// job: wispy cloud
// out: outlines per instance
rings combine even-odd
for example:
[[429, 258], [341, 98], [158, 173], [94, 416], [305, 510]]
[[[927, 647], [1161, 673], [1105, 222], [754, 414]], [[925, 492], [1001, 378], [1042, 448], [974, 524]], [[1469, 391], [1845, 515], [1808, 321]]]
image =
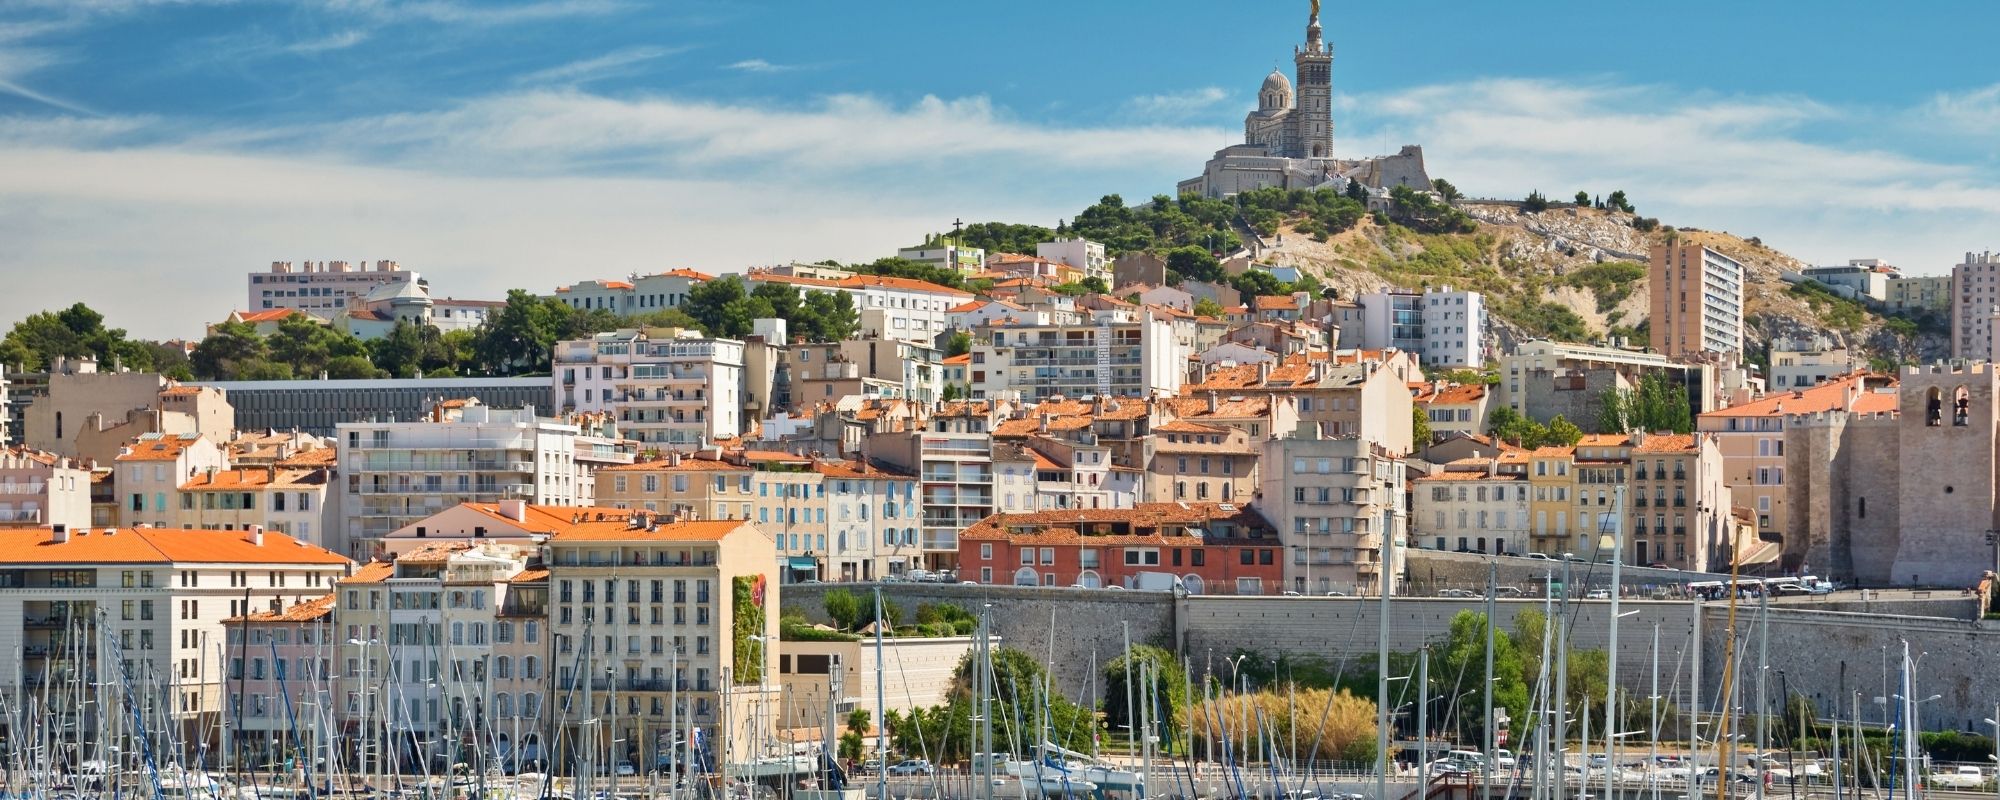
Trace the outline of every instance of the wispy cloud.
[[300, 55], [311, 55], [350, 48], [367, 40], [370, 36], [366, 31], [355, 29], [347, 29], [323, 37], [295, 42], [283, 48], [288, 52]]
[[631, 68], [642, 63], [689, 50], [690, 46], [672, 47], [645, 46], [621, 49], [592, 58], [575, 61], [522, 75], [515, 79], [517, 84], [580, 84], [589, 81], [631, 72]]
[[1133, 112], [1146, 117], [1180, 119], [1206, 110], [1229, 99], [1231, 94], [1218, 87], [1203, 87], [1180, 92], [1144, 95], [1132, 98], [1126, 105]]
[[449, 0], [325, 0], [326, 7], [333, 11], [355, 13], [385, 21], [423, 21], [448, 24], [499, 25], [545, 21], [570, 17], [604, 15], [623, 9], [626, 4], [612, 0], [526, 0], [522, 2], [496, 2]]
[[1939, 92], [1920, 111], [1927, 122], [1941, 124], [1956, 133], [1965, 133], [1991, 137], [2000, 127], [2000, 82], [1980, 89], [1957, 93]]
[[753, 58], [727, 64], [725, 68], [738, 71], [757, 73], [775, 73], [786, 72], [804, 69], [803, 65], [776, 64], [761, 58]]

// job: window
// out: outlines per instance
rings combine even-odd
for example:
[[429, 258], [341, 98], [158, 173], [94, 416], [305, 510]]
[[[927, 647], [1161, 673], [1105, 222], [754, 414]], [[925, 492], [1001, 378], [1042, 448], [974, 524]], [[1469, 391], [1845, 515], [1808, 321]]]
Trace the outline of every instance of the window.
[[1053, 565], [1055, 562], [1055, 548], [1048, 547], [1044, 547], [1040, 549], [1040, 563], [1043, 565]]

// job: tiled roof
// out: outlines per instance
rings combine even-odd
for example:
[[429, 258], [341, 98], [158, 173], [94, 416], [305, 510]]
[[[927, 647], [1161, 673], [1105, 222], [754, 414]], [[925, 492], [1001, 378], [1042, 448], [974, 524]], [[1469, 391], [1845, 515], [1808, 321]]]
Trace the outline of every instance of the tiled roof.
[[946, 357], [941, 363], [948, 365], [957, 365], [964, 364], [969, 365], [971, 362], [971, 353], [963, 353], [955, 356]]
[[703, 520], [660, 524], [653, 529], [633, 529], [628, 524], [586, 523], [573, 525], [566, 529], [555, 532], [553, 541], [559, 543], [588, 541], [718, 541], [736, 530], [750, 526], [746, 520]]
[[611, 466], [600, 468], [598, 472], [700, 472], [723, 471], [749, 471], [750, 467], [725, 461], [687, 456], [683, 456], [677, 464], [667, 458]]
[[1183, 418], [1236, 418], [1257, 417], [1269, 415], [1271, 398], [1267, 395], [1260, 394], [1252, 396], [1238, 396], [1218, 397], [1215, 410], [1209, 411], [1207, 397], [1185, 397], [1169, 398], [1165, 401], [1176, 416]]
[[1434, 384], [1417, 384], [1424, 387], [1413, 397], [1418, 403], [1437, 405], [1455, 405], [1478, 402], [1488, 394], [1488, 387], [1483, 384], [1459, 385], [1448, 386], [1440, 390], [1435, 389]]
[[1231, 432], [1231, 429], [1200, 424], [1182, 419], [1176, 420], [1155, 426], [1152, 430], [1156, 433], [1186, 433], [1209, 434], [1225, 434]]
[[53, 531], [46, 528], [0, 530], [0, 564], [180, 563], [249, 564], [312, 564], [339, 565], [351, 563], [344, 557], [315, 546], [303, 544], [281, 533], [264, 532], [262, 545], [252, 544], [244, 531], [191, 530], [141, 527], [133, 528], [71, 530], [67, 542], [56, 543]]
[[1520, 473], [1508, 473], [1504, 472], [1489, 474], [1482, 470], [1478, 471], [1462, 471], [1446, 471], [1416, 478], [1420, 482], [1445, 481], [1473, 481], [1480, 480], [1523, 481], [1527, 480], [1527, 476]]
[[1252, 299], [1252, 303], [1257, 310], [1295, 310], [1299, 308], [1297, 298], [1291, 295], [1273, 296], [1257, 296]]
[[[534, 505], [529, 503], [524, 509], [525, 521], [517, 521], [503, 515], [496, 503], [464, 503], [462, 507], [539, 535], [549, 535], [559, 541], [715, 540], [748, 523], [744, 520], [697, 521], [669, 523], [665, 515], [628, 509]], [[631, 518], [638, 514], [648, 514], [658, 523], [655, 530], [634, 529]]]
[[1538, 457], [1548, 457], [1573, 456], [1575, 452], [1576, 448], [1572, 446], [1545, 445], [1532, 451], [1532, 455]]
[[1634, 450], [1639, 453], [1663, 453], [1686, 452], [1695, 450], [1696, 438], [1691, 434], [1648, 434]]
[[[1165, 539], [1158, 531], [1162, 525], [1195, 525], [1216, 521], [1227, 521], [1243, 527], [1269, 531], [1270, 527], [1261, 516], [1247, 506], [1237, 505], [1225, 511], [1219, 503], [1141, 503], [1131, 509], [1076, 509], [1044, 511], [1022, 514], [996, 514], [970, 526], [961, 533], [961, 540], [1006, 540], [1031, 541], [1037, 544], [1053, 544], [1090, 542], [1110, 544], [1156, 542]], [[1105, 522], [1125, 522], [1139, 534], [1081, 534], [1078, 528]], [[1028, 533], [1011, 533], [1009, 528], [1032, 526], [1034, 530]], [[1280, 542], [1273, 536], [1267, 540], [1274, 547]]]
[[624, 289], [629, 290], [634, 288], [633, 284], [625, 281], [604, 281], [603, 285], [608, 288], [617, 289]]
[[1895, 386], [1899, 383], [1886, 375], [1852, 374], [1832, 379], [1810, 388], [1793, 392], [1771, 393], [1755, 401], [1702, 414], [1702, 418], [1769, 417], [1784, 414], [1802, 414], [1822, 412], [1843, 408], [1849, 391], [1856, 392], [1855, 413], [1891, 412], [1899, 410], [1898, 396], [1894, 393], [1878, 393], [1866, 388], [1869, 384]]
[[978, 416], [985, 416], [991, 413], [991, 404], [987, 401], [979, 400], [969, 401], [952, 401], [942, 404], [934, 416], [939, 417]]
[[289, 457], [277, 462], [277, 466], [285, 468], [317, 468], [330, 467], [336, 464], [338, 456], [337, 450], [332, 447], [320, 447], [295, 453]]
[[783, 451], [751, 450], [746, 449], [741, 452], [741, 456], [745, 461], [754, 462], [768, 462], [806, 464], [812, 460], [809, 456], [795, 454]]
[[213, 473], [198, 473], [179, 487], [182, 491], [234, 491], [259, 490], [275, 487], [324, 485], [325, 472], [317, 470], [308, 470], [248, 468], [229, 470], [218, 470]]
[[264, 623], [309, 622], [320, 620], [333, 612], [335, 605], [335, 597], [331, 592], [316, 598], [294, 604], [280, 612], [262, 611], [245, 616], [239, 616], [226, 619], [224, 623]]
[[285, 320], [295, 313], [300, 313], [295, 310], [286, 308], [275, 308], [262, 310], [238, 312], [238, 316], [244, 323], [278, 322]]
[[517, 583], [529, 583], [545, 581], [550, 577], [550, 569], [537, 567], [523, 570], [510, 578], [508, 582]]
[[839, 478], [902, 478], [915, 477], [909, 474], [887, 471], [862, 462], [849, 460], [835, 461], [822, 460], [814, 462], [814, 470], [823, 476]]
[[369, 584], [383, 582], [394, 576], [394, 563], [387, 561], [372, 561], [361, 566], [351, 575], [339, 581], [340, 584]]
[[395, 557], [397, 561], [418, 564], [445, 563], [453, 554], [471, 549], [472, 543], [463, 541], [442, 541], [427, 543]]
[[146, 434], [127, 444], [132, 452], [119, 454], [114, 460], [122, 462], [131, 461], [175, 461], [185, 449], [200, 438], [193, 434], [176, 435]]
[[713, 276], [694, 270], [683, 268], [677, 268], [661, 273], [657, 274], [661, 276], [666, 276], [681, 277], [697, 281], [703, 281], [714, 280]]

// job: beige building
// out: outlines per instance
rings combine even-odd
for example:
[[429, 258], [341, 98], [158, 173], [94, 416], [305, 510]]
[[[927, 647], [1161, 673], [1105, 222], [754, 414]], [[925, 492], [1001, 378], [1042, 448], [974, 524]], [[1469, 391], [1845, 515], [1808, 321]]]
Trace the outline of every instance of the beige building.
[[1950, 303], [1952, 330], [1952, 354], [1955, 359], [1972, 360], [1991, 360], [1995, 357], [1993, 316], [2000, 315], [2000, 254], [1989, 252], [1974, 253], [1968, 252], [1963, 263], [1954, 266], [1951, 273]]
[[1733, 505], [1751, 509], [1759, 534], [1776, 538], [1790, 529], [1786, 425], [1798, 416], [1837, 410], [1861, 414], [1892, 412], [1897, 408], [1894, 377], [1851, 375], [1810, 388], [1780, 393], [1774, 391], [1758, 401], [1704, 413], [1697, 420], [1697, 431], [1713, 435], [1721, 454], [1726, 484], [1731, 488]]
[[[778, 659], [778, 671], [783, 693], [780, 728], [820, 730], [825, 721], [831, 676], [837, 664], [843, 690], [834, 703], [836, 728], [843, 725], [846, 713], [859, 708], [876, 715], [876, 674], [884, 675], [883, 707], [889, 712], [905, 714], [913, 709], [940, 706], [948, 701], [956, 668], [977, 645], [974, 637], [885, 637], [879, 661], [873, 641], [785, 641]], [[992, 637], [993, 645], [1000, 646], [999, 637]]]
[[178, 494], [182, 485], [197, 475], [227, 467], [226, 456], [223, 450], [211, 441], [196, 434], [169, 434], [147, 433], [127, 444], [113, 460], [113, 482], [118, 503], [118, 524], [124, 528], [145, 524], [157, 527], [178, 527]]
[[1812, 387], [1865, 366], [1858, 353], [1844, 346], [1834, 346], [1822, 337], [1809, 340], [1780, 340], [1772, 342], [1769, 357], [1769, 373], [1766, 381], [1770, 390], [1783, 392]]
[[1529, 480], [1518, 459], [1504, 472], [1499, 458], [1469, 458], [1447, 464], [1442, 471], [1412, 479], [1410, 524], [1413, 546], [1441, 550], [1504, 554], [1524, 552], [1529, 548]]
[[1886, 306], [1891, 313], [1908, 316], [1924, 313], [1949, 314], [1953, 304], [1952, 277], [1948, 275], [1931, 276], [1905, 276], [1890, 280], [1887, 285]]
[[1285, 545], [1284, 582], [1287, 589], [1317, 596], [1333, 590], [1355, 594], [1379, 594], [1384, 573], [1383, 550], [1385, 541], [1395, 544], [1386, 572], [1393, 577], [1403, 573], [1404, 551], [1409, 544], [1405, 486], [1405, 463], [1402, 453], [1359, 437], [1315, 438], [1307, 425], [1293, 435], [1265, 440], [1261, 445], [1262, 471], [1256, 508], [1270, 522]]
[[34, 448], [102, 464], [111, 462], [125, 443], [145, 433], [196, 434], [218, 444], [227, 440], [234, 426], [234, 413], [221, 389], [179, 385], [156, 373], [100, 372], [94, 360], [60, 361], [49, 375], [45, 395], [35, 399], [25, 413], [25, 443]]
[[230, 469], [208, 469], [197, 473], [179, 487], [175, 519], [177, 527], [244, 531], [258, 525], [316, 544], [324, 533], [330, 470], [281, 468], [273, 466]]
[[1147, 466], [1147, 488], [1143, 502], [1248, 502], [1257, 487], [1257, 471], [1260, 453], [1243, 431], [1180, 420], [1153, 426], [1152, 456]]
[[0, 447], [0, 526], [41, 526], [61, 524], [74, 528], [89, 527], [92, 522], [91, 493], [91, 472], [67, 458], [25, 447]]
[[1412, 451], [1413, 398], [1408, 383], [1422, 378], [1414, 358], [1397, 350], [1382, 351], [1336, 351], [1332, 353], [1301, 353], [1286, 358], [1279, 364], [1249, 364], [1209, 370], [1198, 383], [1189, 384], [1182, 393], [1198, 397], [1213, 393], [1222, 396], [1265, 394], [1294, 402], [1300, 422], [1318, 423], [1323, 436], [1356, 436], [1403, 455]]
[[943, 382], [943, 352], [934, 347], [894, 339], [876, 338], [827, 343], [795, 344], [786, 351], [791, 381], [791, 406], [794, 411], [822, 403], [834, 403], [851, 396], [907, 399], [931, 406], [941, 398]]
[[1651, 296], [1650, 336], [1653, 350], [1673, 358], [1709, 352], [1741, 352], [1743, 347], [1744, 286], [1745, 274], [1741, 263], [1718, 251], [1692, 241], [1670, 239], [1652, 246], [1649, 260]]

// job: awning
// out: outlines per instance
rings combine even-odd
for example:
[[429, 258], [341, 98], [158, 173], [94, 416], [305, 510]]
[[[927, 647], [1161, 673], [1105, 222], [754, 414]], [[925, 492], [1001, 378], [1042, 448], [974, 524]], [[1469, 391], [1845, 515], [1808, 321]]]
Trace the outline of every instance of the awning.
[[819, 565], [816, 558], [808, 556], [795, 556], [786, 558], [790, 569], [808, 571], [817, 571]]

